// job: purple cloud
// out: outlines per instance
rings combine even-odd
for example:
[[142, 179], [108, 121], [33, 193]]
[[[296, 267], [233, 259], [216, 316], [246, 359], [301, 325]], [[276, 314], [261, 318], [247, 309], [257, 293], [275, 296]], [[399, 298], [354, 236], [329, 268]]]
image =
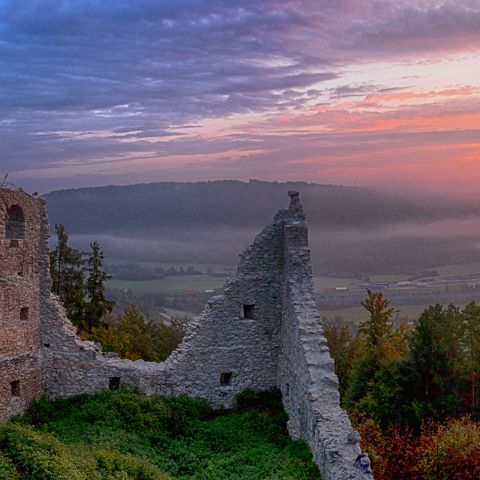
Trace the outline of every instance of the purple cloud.
[[[365, 0], [277, 0], [232, 2], [183, 0], [179, 1], [146, 0], [106, 2], [102, 0], [82, 0], [71, 2], [64, 0], [0, 0], [0, 119], [1, 171], [16, 171], [50, 167], [69, 162], [71, 166], [89, 162], [114, 162], [118, 158], [146, 155], [162, 157], [213, 150], [254, 148], [260, 140], [266, 152], [277, 152], [276, 137], [263, 138], [261, 133], [240, 139], [231, 135], [217, 142], [198, 137], [194, 127], [186, 136], [187, 125], [197, 127], [206, 118], [224, 119], [233, 114], [282, 114], [328, 100], [378, 93], [394, 87], [377, 84], [375, 80], [351, 83], [341, 81], [343, 69], [350, 65], [374, 61], [477, 48], [480, 44], [480, 6], [478, 2]], [[235, 177], [235, 162], [227, 158], [224, 171]], [[316, 151], [315, 142], [303, 147], [303, 140], [300, 149]], [[293, 127], [289, 144], [301, 134]], [[335, 86], [322, 86], [336, 79], [340, 82]]]

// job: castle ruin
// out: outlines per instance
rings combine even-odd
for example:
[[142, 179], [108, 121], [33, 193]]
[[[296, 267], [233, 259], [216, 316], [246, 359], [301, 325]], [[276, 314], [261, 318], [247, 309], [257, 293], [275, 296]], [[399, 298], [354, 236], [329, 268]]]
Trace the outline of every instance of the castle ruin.
[[123, 360], [101, 352], [93, 342], [81, 341], [58, 299], [51, 291], [49, 268], [49, 227], [44, 200], [19, 190], [0, 189], [0, 421], [25, 411], [33, 400], [44, 394], [54, 398], [124, 386], [136, 388], [148, 395], [171, 396], [181, 394], [206, 398], [215, 406], [234, 407], [236, 394], [246, 388], [261, 390], [276, 387], [281, 389], [290, 435], [307, 441], [324, 480], [372, 480], [368, 457], [360, 451], [358, 433], [353, 430], [347, 415], [339, 406], [338, 382], [321, 325], [313, 293], [312, 274], [308, 244], [308, 231], [298, 192], [289, 192], [291, 199], [289, 209], [278, 211], [272, 223], [263, 230], [241, 256], [236, 277], [226, 279], [222, 295], [211, 298], [203, 312], [191, 321], [182, 344], [162, 363]]

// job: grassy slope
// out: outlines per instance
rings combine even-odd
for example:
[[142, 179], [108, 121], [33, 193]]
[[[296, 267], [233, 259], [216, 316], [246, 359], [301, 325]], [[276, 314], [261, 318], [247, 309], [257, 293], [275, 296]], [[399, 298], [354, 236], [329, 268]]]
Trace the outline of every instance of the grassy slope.
[[181, 397], [173, 399], [146, 398], [136, 392], [121, 391], [84, 395], [66, 400], [49, 401], [44, 399], [36, 403], [28, 414], [0, 427], [0, 479], [11, 480], [23, 478], [43, 480], [111, 479], [164, 480], [178, 479], [219, 480], [233, 479], [266, 480], [319, 480], [319, 476], [307, 447], [302, 441], [292, 441], [288, 436], [285, 426], [286, 419], [277, 394], [271, 393], [253, 397], [254, 406], [237, 411], [213, 412], [205, 401]]

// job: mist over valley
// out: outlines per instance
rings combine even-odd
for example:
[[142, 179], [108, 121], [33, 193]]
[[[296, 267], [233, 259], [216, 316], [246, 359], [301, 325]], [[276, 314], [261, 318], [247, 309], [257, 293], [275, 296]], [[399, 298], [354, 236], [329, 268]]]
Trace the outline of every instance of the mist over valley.
[[442, 198], [437, 202], [435, 198], [410, 194], [406, 197], [363, 187], [351, 187], [297, 183], [219, 181], [192, 183], [160, 183], [75, 189], [50, 192], [46, 195], [51, 225], [64, 223], [74, 245], [85, 249], [92, 240], [100, 241], [108, 262], [136, 262], [180, 265], [185, 264], [208, 264], [235, 267], [239, 255], [280, 208], [285, 208], [288, 202], [287, 190], [299, 190], [310, 229], [310, 244], [314, 269], [317, 275], [342, 276], [356, 276], [393, 273], [407, 274], [438, 266], [480, 260], [480, 203], [471, 198], [463, 200]]

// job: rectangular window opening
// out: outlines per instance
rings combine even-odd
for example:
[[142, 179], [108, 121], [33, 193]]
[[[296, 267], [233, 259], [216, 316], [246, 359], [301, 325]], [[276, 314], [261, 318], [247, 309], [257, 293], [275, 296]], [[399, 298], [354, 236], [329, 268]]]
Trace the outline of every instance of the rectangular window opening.
[[253, 304], [245, 304], [247, 305], [243, 305], [241, 311], [241, 318], [254, 319], [255, 305]]
[[23, 321], [28, 321], [29, 317], [29, 308], [27, 307], [23, 307], [25, 308], [21, 308], [20, 313], [20, 320]]
[[220, 374], [220, 385], [223, 386], [230, 386], [231, 384], [232, 376], [232, 372], [224, 372]]
[[120, 387], [120, 377], [110, 377], [109, 382], [109, 389], [112, 390], [118, 390]]
[[11, 393], [12, 397], [19, 397], [20, 395], [20, 382], [19, 380], [15, 380], [15, 381], [10, 382], [11, 389]]

